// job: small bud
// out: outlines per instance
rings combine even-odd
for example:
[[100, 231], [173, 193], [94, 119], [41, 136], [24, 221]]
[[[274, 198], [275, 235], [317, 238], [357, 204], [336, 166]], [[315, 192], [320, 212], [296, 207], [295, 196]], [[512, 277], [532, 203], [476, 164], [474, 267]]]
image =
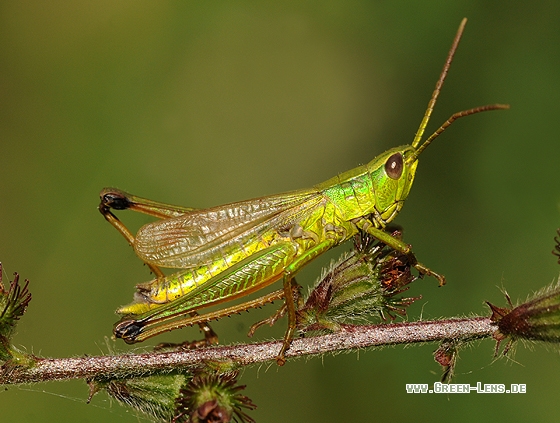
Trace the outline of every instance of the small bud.
[[[355, 247], [351, 252], [344, 254], [324, 271], [303, 305], [297, 312], [298, 318], [298, 327], [301, 332], [329, 330], [336, 331], [342, 324], [365, 320], [372, 315], [378, 315], [384, 320], [388, 317], [393, 319], [398, 315], [406, 315], [406, 307], [418, 298], [396, 298], [394, 297], [408, 289], [408, 285], [416, 279], [412, 274], [408, 256], [404, 255], [366, 234], [360, 234], [355, 236]], [[392, 236], [400, 236], [400, 231], [395, 231]]]
[[[488, 302], [487, 303], [492, 311], [491, 320], [498, 326], [498, 333], [493, 336], [498, 342], [497, 348], [502, 340], [508, 338], [512, 341], [519, 339], [556, 343], [560, 343], [560, 281], [559, 283], [540, 291], [531, 299], [516, 307], [505, 308], [498, 307]], [[506, 347], [505, 354], [510, 347]]]
[[174, 375], [158, 375], [125, 379], [117, 379], [106, 382], [93, 381], [89, 381], [90, 389], [90, 397], [101, 389], [105, 388], [108, 394], [116, 400], [133, 408], [153, 418], [166, 422], [171, 421], [176, 414], [177, 400], [182, 396], [181, 389], [187, 384], [190, 379], [190, 375], [179, 374]]
[[32, 357], [17, 350], [11, 343], [11, 339], [14, 333], [17, 322], [24, 313], [31, 300], [31, 295], [28, 289], [29, 280], [25, 280], [23, 288], [19, 282], [19, 275], [14, 272], [14, 279], [10, 283], [9, 287], [6, 289], [2, 282], [2, 266], [0, 263], [0, 365], [9, 361], [13, 364], [23, 364], [31, 360], [32, 362]]
[[194, 376], [187, 386], [182, 390], [182, 394], [178, 401], [177, 411], [173, 422], [206, 423], [227, 423], [233, 420], [242, 423], [254, 423], [253, 419], [245, 413], [244, 409], [252, 410], [256, 407], [249, 398], [239, 393], [246, 386], [236, 386], [237, 373], [222, 374], [210, 373], [212, 374], [201, 373]]
[[557, 237], [556, 235], [554, 239], [555, 241], [555, 247], [553, 251], [552, 250], [552, 254], [558, 257], [558, 262], [560, 265], [560, 228], [558, 229], [557, 230]]
[[439, 347], [434, 353], [434, 357], [435, 361], [439, 363], [443, 367], [443, 371], [441, 381], [443, 383], [449, 382], [453, 376], [458, 353], [458, 347], [456, 341], [448, 340], [450, 341], [443, 341]]

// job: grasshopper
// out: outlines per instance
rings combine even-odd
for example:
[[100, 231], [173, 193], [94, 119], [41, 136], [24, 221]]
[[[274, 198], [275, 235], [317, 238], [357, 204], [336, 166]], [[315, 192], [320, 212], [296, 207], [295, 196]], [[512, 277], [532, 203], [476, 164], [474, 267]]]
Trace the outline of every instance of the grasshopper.
[[[411, 144], [393, 148], [377, 156], [370, 162], [336, 176], [311, 188], [204, 209], [196, 209], [165, 204], [141, 198], [113, 188], [105, 188], [101, 193], [100, 212], [125, 238], [157, 277], [150, 282], [138, 285], [134, 303], [116, 310], [124, 317], [115, 325], [114, 335], [128, 343], [139, 342], [163, 332], [199, 323], [210, 339], [214, 334], [204, 323], [215, 317], [229, 314], [284, 297], [283, 309], [288, 315], [288, 327], [276, 362], [283, 364], [296, 327], [294, 275], [305, 265], [323, 253], [351, 238], [360, 231], [366, 233], [407, 256], [419, 273], [436, 277], [443, 286], [445, 278], [419, 262], [408, 244], [384, 231], [385, 226], [394, 219], [402, 208], [412, 186], [419, 157], [429, 144], [458, 118], [489, 110], [508, 109], [508, 105], [492, 104], [455, 113], [422, 143], [422, 138], [466, 24], [465, 18], [460, 25], [423, 118]], [[197, 314], [200, 309], [246, 296], [282, 279], [284, 288], [260, 300], [229, 307], [226, 312], [206, 316]], [[132, 210], [150, 215], [159, 219], [140, 228], [135, 237], [110, 210]], [[159, 267], [181, 269], [167, 277]]]

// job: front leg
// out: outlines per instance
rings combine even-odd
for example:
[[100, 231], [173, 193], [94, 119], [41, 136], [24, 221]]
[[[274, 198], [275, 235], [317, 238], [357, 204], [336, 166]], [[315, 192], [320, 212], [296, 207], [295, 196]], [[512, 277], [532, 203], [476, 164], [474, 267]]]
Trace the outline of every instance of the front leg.
[[439, 287], [445, 285], [446, 281], [444, 276], [433, 271], [421, 263], [419, 263], [411, 249], [410, 245], [406, 244], [401, 240], [394, 237], [390, 234], [382, 230], [375, 227], [369, 220], [363, 218], [354, 223], [359, 229], [373, 236], [392, 248], [408, 256], [410, 263], [419, 271], [421, 275], [425, 275], [432, 276], [438, 279], [439, 283]]

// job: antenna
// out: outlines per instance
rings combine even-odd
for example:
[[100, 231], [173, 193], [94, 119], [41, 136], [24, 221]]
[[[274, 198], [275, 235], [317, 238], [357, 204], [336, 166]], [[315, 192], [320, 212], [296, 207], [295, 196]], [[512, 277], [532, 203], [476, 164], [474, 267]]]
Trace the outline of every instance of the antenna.
[[416, 149], [415, 153], [408, 158], [409, 163], [415, 161], [422, 151], [438, 136], [457, 119], [470, 115], [486, 111], [505, 109], [509, 109], [509, 105], [499, 104], [494, 104], [482, 106], [467, 110], [455, 113], [429, 137], [426, 140], [420, 147], [419, 145], [432, 113], [456, 51], [462, 36], [467, 20], [465, 17], [461, 22], [446, 59], [445, 63], [430, 100], [424, 116], [411, 145]]

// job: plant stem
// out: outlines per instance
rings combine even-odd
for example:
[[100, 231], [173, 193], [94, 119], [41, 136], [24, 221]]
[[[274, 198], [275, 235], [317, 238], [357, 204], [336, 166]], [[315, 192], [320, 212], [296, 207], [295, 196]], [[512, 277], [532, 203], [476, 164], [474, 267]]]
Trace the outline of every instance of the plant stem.
[[[283, 341], [268, 342], [206, 348], [168, 352], [152, 352], [141, 354], [132, 354], [52, 359], [37, 358], [36, 364], [30, 368], [6, 365], [0, 368], [0, 384], [14, 384], [83, 378], [119, 378], [141, 376], [198, 366], [208, 362], [224, 362], [239, 366], [243, 366], [275, 360]], [[341, 331], [326, 335], [295, 339], [286, 354], [286, 358], [323, 354], [330, 352], [388, 345], [421, 343], [448, 340], [470, 340], [491, 337], [497, 329], [486, 316], [440, 320], [373, 325], [344, 325]]]

